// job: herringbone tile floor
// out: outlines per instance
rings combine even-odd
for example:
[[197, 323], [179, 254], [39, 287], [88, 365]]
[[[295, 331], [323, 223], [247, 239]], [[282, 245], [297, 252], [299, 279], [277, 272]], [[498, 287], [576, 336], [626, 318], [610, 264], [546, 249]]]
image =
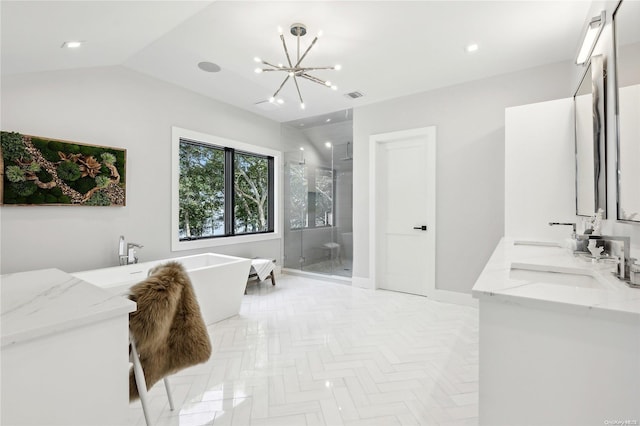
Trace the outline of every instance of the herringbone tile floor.
[[[170, 377], [177, 409], [170, 412], [162, 383], [150, 390], [152, 417], [156, 425], [254, 425], [258, 426], [373, 425], [476, 425], [478, 412], [478, 312], [476, 308], [435, 302], [423, 297], [385, 291], [374, 291], [284, 274], [279, 277], [275, 288], [265, 282], [257, 286], [250, 285], [239, 315], [208, 327], [215, 351], [207, 363], [187, 369]], [[140, 403], [130, 405], [129, 425], [145, 425]]]

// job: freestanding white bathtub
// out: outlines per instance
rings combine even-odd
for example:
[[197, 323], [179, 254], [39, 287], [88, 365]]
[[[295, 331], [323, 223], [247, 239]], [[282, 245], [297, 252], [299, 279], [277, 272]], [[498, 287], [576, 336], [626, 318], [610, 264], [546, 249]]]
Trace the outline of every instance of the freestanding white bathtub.
[[243, 258], [211, 253], [165, 259], [134, 264], [72, 273], [71, 275], [116, 294], [126, 294], [131, 286], [143, 280], [147, 277], [149, 269], [159, 264], [171, 261], [177, 261], [183, 264], [190, 278], [206, 324], [211, 324], [238, 314], [248, 277], [252, 260]]

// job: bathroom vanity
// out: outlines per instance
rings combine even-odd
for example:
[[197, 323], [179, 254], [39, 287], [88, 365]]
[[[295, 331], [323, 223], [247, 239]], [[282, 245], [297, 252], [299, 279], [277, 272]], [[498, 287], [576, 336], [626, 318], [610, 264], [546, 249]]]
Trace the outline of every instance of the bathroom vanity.
[[615, 264], [593, 263], [590, 259], [578, 257], [554, 243], [539, 245], [529, 242], [518, 242], [504, 238], [499, 243], [473, 289], [473, 296], [479, 300], [480, 320], [479, 425], [539, 425], [554, 424], [569, 425], [604, 424], [608, 421], [640, 420], [640, 294], [640, 290], [629, 287], [613, 275]]
[[0, 423], [4, 425], [116, 425], [124, 423], [129, 405], [128, 378], [129, 361], [128, 346], [128, 315], [136, 309], [136, 303], [96, 287], [57, 269], [46, 269], [21, 273], [3, 275], [0, 286], [2, 294], [1, 308], [2, 334], [1, 339], [2, 395], [1, 402], [2, 410]]

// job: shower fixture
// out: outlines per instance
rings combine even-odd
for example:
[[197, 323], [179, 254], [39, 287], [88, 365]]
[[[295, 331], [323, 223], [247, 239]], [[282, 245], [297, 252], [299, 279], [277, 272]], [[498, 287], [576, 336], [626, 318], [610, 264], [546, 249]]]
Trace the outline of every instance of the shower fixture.
[[349, 148], [350, 144], [350, 142], [347, 142], [346, 145], [346, 156], [340, 160], [345, 161], [349, 161], [353, 160], [353, 158], [350, 154]]

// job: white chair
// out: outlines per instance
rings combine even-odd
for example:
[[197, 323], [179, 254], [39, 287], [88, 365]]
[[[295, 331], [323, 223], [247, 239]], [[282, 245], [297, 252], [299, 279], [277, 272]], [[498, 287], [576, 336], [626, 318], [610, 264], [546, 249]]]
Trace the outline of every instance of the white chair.
[[[148, 391], [146, 386], [146, 382], [136, 346], [133, 336], [130, 335], [130, 343], [131, 347], [130, 360], [133, 365], [133, 370], [145, 420], [147, 426], [152, 426], [152, 422], [150, 418], [148, 399]], [[166, 376], [163, 380], [167, 394], [170, 410], [174, 410], [174, 404], [169, 382]]]
[[207, 361], [210, 357], [212, 349], [210, 339], [203, 319], [188, 274], [179, 262], [169, 262], [152, 269], [146, 279], [130, 288], [129, 297], [137, 303], [137, 310], [129, 314], [132, 370], [129, 375], [129, 391], [130, 401], [140, 398], [147, 426], [151, 426], [148, 400], [147, 383], [151, 386], [163, 379], [167, 392], [170, 409], [174, 411], [174, 404], [167, 376], [187, 367]]

